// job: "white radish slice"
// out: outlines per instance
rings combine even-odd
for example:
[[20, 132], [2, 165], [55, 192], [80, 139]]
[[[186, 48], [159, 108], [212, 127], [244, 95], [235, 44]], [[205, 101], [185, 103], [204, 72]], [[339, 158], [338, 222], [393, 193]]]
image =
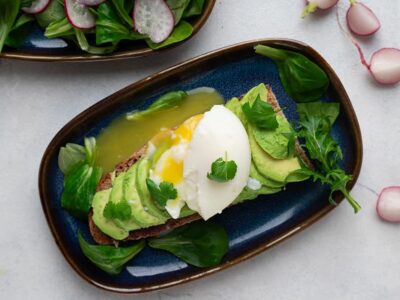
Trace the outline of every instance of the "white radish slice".
[[383, 84], [395, 84], [400, 82], [400, 49], [390, 48], [382, 48], [374, 53], [371, 58], [369, 66], [369, 70], [376, 81]]
[[42, 12], [46, 9], [50, 2], [50, 0], [37, 0], [33, 1], [30, 7], [23, 7], [21, 8], [25, 13], [30, 14], [37, 14]]
[[362, 36], [368, 36], [373, 34], [380, 29], [381, 24], [376, 16], [370, 8], [365, 5], [361, 3], [355, 2], [351, 2], [350, 8], [348, 9], [346, 17], [348, 26], [349, 28], [354, 34]]
[[329, 9], [336, 5], [338, 2], [338, 0], [306, 0], [307, 4], [304, 9], [302, 13], [302, 16], [303, 18], [309, 14], [314, 12], [318, 9], [325, 10]]
[[400, 186], [391, 186], [383, 189], [379, 196], [376, 207], [376, 211], [380, 218], [386, 221], [393, 222], [400, 222]]
[[100, 4], [105, 2], [107, 0], [78, 0], [79, 3], [86, 6], [96, 6]]
[[151, 40], [155, 43], [160, 43], [164, 41], [170, 35], [174, 28], [175, 22], [173, 14], [168, 6], [164, 0], [136, 0], [134, 6], [133, 16], [135, 28], [139, 33], [143, 34], [147, 34]]
[[89, 10], [86, 6], [79, 3], [78, 0], [64, 0], [65, 12], [69, 21], [71, 24], [73, 26], [80, 29], [89, 29], [95, 27], [96, 23], [95, 17]]

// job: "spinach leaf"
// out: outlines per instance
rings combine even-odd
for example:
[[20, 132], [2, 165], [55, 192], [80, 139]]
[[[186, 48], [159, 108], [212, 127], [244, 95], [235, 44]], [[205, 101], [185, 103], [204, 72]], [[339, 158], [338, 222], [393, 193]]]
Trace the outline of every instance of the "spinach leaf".
[[95, 138], [85, 138], [85, 159], [77, 163], [73, 166], [69, 168], [64, 178], [64, 188], [61, 199], [61, 203], [62, 207], [78, 218], [86, 218], [91, 207], [92, 199], [95, 193], [97, 185], [102, 175], [102, 169], [96, 166], [95, 167], [96, 149]]
[[133, 7], [134, 1], [130, 0], [111, 0], [111, 1], [115, 8], [120, 18], [132, 29], [133, 27], [132, 11]]
[[189, 4], [190, 2], [190, 0], [167, 0], [166, 2], [174, 15], [175, 21], [175, 25], [179, 23], [185, 10]]
[[300, 128], [298, 135], [306, 140], [304, 145], [310, 156], [317, 164], [316, 170], [312, 170], [305, 167], [298, 171], [299, 175], [312, 176], [315, 181], [319, 180], [324, 184], [328, 184], [331, 188], [331, 192], [329, 200], [332, 204], [336, 204], [333, 199], [332, 194], [336, 191], [341, 191], [353, 208], [356, 214], [361, 208], [357, 202], [350, 194], [346, 187], [347, 183], [351, 180], [351, 176], [347, 174], [339, 165], [339, 163], [343, 156], [339, 145], [332, 137], [330, 133], [333, 124], [339, 113], [339, 103], [326, 103], [318, 102], [316, 103], [299, 104], [298, 109], [300, 120], [299, 122]]
[[237, 169], [237, 164], [232, 160], [228, 161], [227, 159], [227, 155], [225, 152], [225, 158], [219, 158], [212, 163], [211, 168], [211, 172], [207, 174], [208, 179], [218, 182], [226, 182], [231, 180], [235, 177]]
[[187, 263], [199, 267], [211, 267], [219, 264], [229, 248], [228, 236], [222, 226], [212, 222], [197, 221], [176, 229], [162, 236], [148, 240], [148, 245], [153, 248], [165, 250], [173, 254]]
[[47, 27], [44, 34], [47, 38], [66, 37], [66, 36], [70, 37], [74, 35], [75, 33], [74, 29], [65, 16], [63, 19], [51, 22]]
[[18, 19], [9, 33], [6, 39], [5, 44], [10, 47], [19, 48], [22, 44], [27, 34], [30, 32], [31, 28], [31, 24], [30, 23], [35, 20], [32, 16], [23, 14]]
[[96, 29], [96, 44], [110, 43], [117, 44], [121, 40], [137, 40], [144, 39], [147, 37], [143, 35], [134, 31], [133, 31], [132, 27], [128, 27], [123, 23], [114, 7], [109, 3], [106, 2], [98, 6], [97, 10]]
[[144, 248], [145, 244], [144, 240], [134, 243], [133, 245], [124, 247], [117, 247], [109, 245], [92, 245], [87, 242], [82, 236], [80, 232], [78, 232], [78, 238], [80, 247], [84, 255], [93, 263], [99, 268], [107, 273], [112, 275], [116, 275], [120, 273], [124, 265], [125, 264], [132, 259]]
[[41, 13], [35, 15], [35, 17], [39, 25], [42, 29], [46, 29], [46, 27], [50, 25], [52, 22], [59, 21], [65, 18], [66, 17], [62, 0], [52, 0], [47, 8]]
[[146, 39], [146, 42], [149, 47], [154, 50], [163, 48], [172, 44], [180, 42], [186, 39], [192, 35], [193, 29], [192, 25], [189, 23], [184, 21], [180, 21], [180, 23], [176, 26], [174, 30], [171, 34], [166, 40], [161, 43], [153, 43], [150, 39]]
[[256, 99], [250, 107], [249, 101], [242, 105], [242, 109], [248, 121], [255, 126], [262, 129], [275, 129], [279, 126], [273, 107], [268, 103], [262, 100], [258, 94]]
[[30, 7], [35, 0], [22, 0], [20, 1], [20, 5], [21, 9], [23, 7]]
[[116, 44], [108, 46], [98, 47], [100, 46], [94, 46], [90, 45], [86, 38], [85, 34], [82, 30], [74, 28], [75, 35], [76, 36], [71, 38], [72, 41], [84, 51], [92, 54], [99, 55], [104, 55], [110, 53], [114, 51], [116, 47]]
[[273, 60], [277, 65], [281, 81], [287, 94], [297, 102], [310, 102], [319, 100], [325, 93], [329, 85], [329, 79], [325, 72], [316, 64], [303, 55], [292, 51], [277, 49], [262, 45], [258, 45], [254, 47], [256, 53], [267, 57]]
[[13, 26], [16, 20], [20, 7], [20, 0], [0, 0], [0, 53], [1, 53], [7, 37]]
[[136, 120], [153, 113], [157, 111], [161, 111], [167, 109], [176, 107], [182, 104], [183, 100], [187, 97], [187, 93], [183, 91], [172, 91], [165, 94], [160, 97], [147, 108], [146, 110], [142, 111], [137, 111], [130, 113], [127, 114], [126, 118], [129, 120]]
[[85, 149], [82, 145], [70, 143], [68, 143], [65, 147], [61, 147], [59, 152], [58, 161], [58, 165], [61, 170], [64, 174], [68, 173], [69, 170], [78, 163], [84, 160], [85, 160], [86, 154]]
[[186, 18], [202, 14], [205, 1], [203, 0], [190, 0], [190, 2], [187, 7], [183, 14], [183, 18]]

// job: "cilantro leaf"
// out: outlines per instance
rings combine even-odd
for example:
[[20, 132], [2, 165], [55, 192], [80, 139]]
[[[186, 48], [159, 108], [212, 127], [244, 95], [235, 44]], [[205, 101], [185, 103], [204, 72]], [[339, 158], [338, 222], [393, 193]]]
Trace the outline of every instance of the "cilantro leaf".
[[127, 202], [126, 200], [115, 203], [116, 202], [111, 202], [111, 201], [107, 203], [103, 211], [103, 216], [108, 219], [118, 219], [123, 221], [128, 220], [131, 218], [131, 208]]
[[259, 128], [266, 129], [273, 129], [277, 128], [279, 124], [276, 119], [276, 115], [273, 108], [269, 103], [262, 101], [259, 95], [258, 95], [251, 107], [249, 102], [243, 103], [242, 109], [248, 121]]
[[225, 159], [221, 157], [214, 161], [211, 166], [211, 172], [207, 174], [208, 179], [218, 182], [226, 182], [233, 179], [236, 175], [237, 167], [236, 162], [232, 160], [228, 161], [226, 156], [227, 156], [225, 153]]
[[177, 191], [173, 184], [168, 182], [163, 181], [157, 187], [157, 185], [154, 181], [147, 177], [146, 182], [147, 186], [150, 193], [153, 199], [157, 201], [160, 205], [164, 207], [166, 204], [168, 200], [172, 200], [177, 198]]

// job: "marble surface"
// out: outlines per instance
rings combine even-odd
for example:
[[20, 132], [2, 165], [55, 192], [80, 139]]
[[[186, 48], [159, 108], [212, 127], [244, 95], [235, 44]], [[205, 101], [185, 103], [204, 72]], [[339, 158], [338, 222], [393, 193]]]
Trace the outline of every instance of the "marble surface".
[[[398, 299], [400, 290], [400, 252], [399, 225], [381, 222], [375, 212], [376, 195], [384, 186], [400, 184], [400, 163], [398, 147], [400, 140], [400, 86], [382, 87], [371, 81], [365, 69], [361, 67], [355, 49], [343, 35], [337, 25], [334, 11], [315, 15], [301, 21], [299, 17], [304, 1], [274, 0], [219, 0], [206, 26], [191, 41], [176, 49], [148, 58], [113, 62], [77, 64], [37, 63], [6, 60], [0, 60], [0, 183], [0, 225], [0, 299], [125, 299], [124, 295], [116, 295], [90, 286], [72, 270], [59, 251], [50, 232], [41, 209], [37, 185], [37, 176], [40, 159], [49, 141], [64, 124], [79, 112], [106, 96], [131, 83], [166, 67], [214, 49], [250, 39], [270, 37], [283, 37], [301, 40], [311, 45], [325, 57], [340, 77], [352, 101], [362, 129], [364, 148], [364, 162], [358, 182], [352, 192], [364, 208], [356, 217], [346, 202], [310, 228], [266, 252], [221, 273], [184, 285], [135, 297], [137, 299], [390, 299]], [[382, 28], [376, 36], [361, 42], [367, 56], [380, 47], [400, 47], [400, 35], [397, 30], [400, 26], [400, 1], [365, 0], [381, 18]], [[341, 1], [340, 14], [344, 14], [347, 1]]]

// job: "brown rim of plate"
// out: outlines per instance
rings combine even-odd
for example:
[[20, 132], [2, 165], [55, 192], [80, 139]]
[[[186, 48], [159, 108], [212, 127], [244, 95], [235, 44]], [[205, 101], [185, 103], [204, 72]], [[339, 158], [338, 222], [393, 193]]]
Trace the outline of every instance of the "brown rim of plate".
[[[118, 91], [112, 95], [100, 101], [79, 114], [64, 126], [51, 141], [44, 154], [41, 163], [39, 173], [39, 191], [43, 210], [54, 238], [63, 255], [75, 271], [84, 279], [91, 284], [102, 289], [119, 293], [142, 293], [161, 289], [188, 282], [218, 272], [250, 258], [283, 241], [306, 228], [335, 208], [327, 202], [323, 208], [298, 225], [262, 244], [233, 259], [226, 261], [215, 267], [207, 269], [201, 269], [192, 275], [179, 277], [175, 280], [158, 284], [128, 288], [124, 288], [114, 285], [105, 285], [92, 279], [84, 273], [69, 255], [61, 240], [57, 230], [50, 217], [51, 213], [50, 208], [47, 204], [49, 197], [46, 192], [46, 170], [50, 161], [50, 154], [58, 150], [65, 137], [71, 133], [74, 124], [87, 121], [99, 110], [106, 110], [122, 96], [127, 94], [136, 89], [142, 89], [152, 84], [153, 80], [162, 80], [180, 73], [188, 67], [192, 67], [201, 64], [210, 59], [223, 55], [227, 55], [251, 48], [258, 44], [262, 44], [300, 52], [311, 58], [321, 66], [329, 76], [332, 88], [337, 94], [337, 99], [342, 105], [342, 110], [350, 124], [352, 133], [354, 133], [355, 159], [353, 166], [352, 179], [347, 186], [350, 190], [357, 180], [361, 167], [363, 153], [361, 131], [353, 108], [349, 98], [342, 84], [331, 66], [311, 47], [301, 42], [287, 39], [260, 39], [233, 45], [206, 53], [149, 76]], [[341, 202], [344, 198], [343, 194], [336, 192], [333, 196], [337, 203]]]
[[4, 52], [0, 54], [0, 58], [47, 62], [86, 62], [119, 60], [128, 58], [141, 57], [146, 56], [174, 48], [184, 43], [192, 38], [204, 25], [211, 13], [215, 4], [216, 0], [206, 0], [203, 12], [200, 16], [193, 17], [195, 21], [189, 22], [193, 27], [193, 32], [187, 39], [158, 50], [153, 50], [146, 46], [138, 49], [118, 51], [105, 55], [93, 55], [88, 53], [76, 54], [65, 55], [55, 54], [56, 55], [48, 54], [35, 54], [35, 52], [10, 50]]

